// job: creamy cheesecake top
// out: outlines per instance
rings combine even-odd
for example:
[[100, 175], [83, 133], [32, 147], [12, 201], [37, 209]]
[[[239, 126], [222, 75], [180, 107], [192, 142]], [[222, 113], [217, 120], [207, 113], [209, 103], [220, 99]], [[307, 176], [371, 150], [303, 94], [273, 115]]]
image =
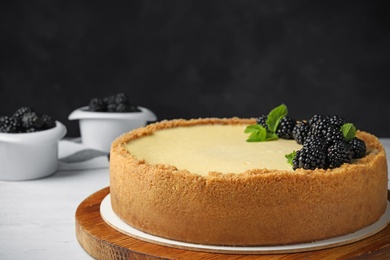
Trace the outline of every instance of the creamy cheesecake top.
[[178, 170], [187, 170], [193, 173], [203, 175], [207, 175], [210, 171], [214, 171], [222, 173], [241, 173], [253, 169], [260, 169], [262, 168], [293, 171], [291, 166], [287, 161], [285, 155], [300, 149], [301, 145], [297, 144], [294, 140], [289, 140], [281, 139], [263, 142], [247, 142], [248, 134], [243, 133], [247, 125], [195, 125], [197, 126], [180, 127], [165, 129], [157, 131], [150, 135], [140, 138], [132, 140], [126, 144], [126, 149], [138, 159], [143, 159], [152, 164], [167, 164], [175, 166]]

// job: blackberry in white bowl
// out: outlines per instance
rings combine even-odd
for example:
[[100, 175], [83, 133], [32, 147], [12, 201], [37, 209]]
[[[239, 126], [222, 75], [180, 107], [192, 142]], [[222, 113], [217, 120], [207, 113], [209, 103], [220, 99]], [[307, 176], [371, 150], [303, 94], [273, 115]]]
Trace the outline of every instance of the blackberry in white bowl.
[[122, 93], [119, 93], [104, 97], [92, 98], [89, 102], [87, 106], [81, 107], [73, 111], [69, 116], [69, 120], [79, 120], [79, 125], [82, 143], [90, 148], [109, 153], [110, 151], [112, 141], [122, 134], [139, 127], [142, 127], [151, 122], [158, 120], [155, 114], [147, 108], [135, 105], [131, 102], [126, 94]]
[[54, 173], [58, 167], [58, 141], [64, 137], [67, 131], [66, 127], [61, 123], [50, 116], [46, 114], [42, 114], [29, 107], [21, 107], [15, 111], [12, 115], [6, 115], [0, 116], [0, 180], [6, 180], [13, 181], [30, 180], [45, 177]]

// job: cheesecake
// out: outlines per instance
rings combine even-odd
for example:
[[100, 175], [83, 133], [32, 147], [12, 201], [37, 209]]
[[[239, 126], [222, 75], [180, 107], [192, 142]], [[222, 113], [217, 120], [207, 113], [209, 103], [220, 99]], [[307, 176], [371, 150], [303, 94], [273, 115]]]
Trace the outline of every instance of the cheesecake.
[[367, 149], [363, 158], [355, 159], [336, 168], [320, 169], [294, 169], [288, 161], [286, 155], [303, 147], [293, 140], [278, 139], [265, 142], [248, 142], [245, 128], [256, 123], [254, 118], [233, 118], [213, 118], [164, 120], [126, 133], [118, 137], [112, 144], [110, 154], [110, 195], [112, 208], [116, 215], [130, 226], [153, 235], [178, 241], [208, 245], [248, 246], [283, 245], [310, 242], [332, 238], [354, 232], [375, 222], [384, 214], [387, 204], [387, 162], [384, 148], [375, 135], [362, 131], [357, 131], [356, 136], [365, 142]]

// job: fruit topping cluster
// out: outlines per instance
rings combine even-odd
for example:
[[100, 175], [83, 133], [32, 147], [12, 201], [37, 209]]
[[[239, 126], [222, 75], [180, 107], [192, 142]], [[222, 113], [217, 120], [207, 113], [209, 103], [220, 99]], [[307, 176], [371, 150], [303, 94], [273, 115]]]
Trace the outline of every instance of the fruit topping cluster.
[[288, 111], [286, 106], [283, 104], [271, 110], [269, 114], [258, 117], [256, 125], [247, 126], [245, 133], [250, 133], [249, 142], [268, 141], [280, 138], [285, 139], [294, 139], [298, 144], [302, 144], [302, 148], [287, 155], [286, 157], [294, 170], [300, 168], [313, 170], [318, 168], [325, 169], [340, 167], [343, 163], [349, 163], [354, 159], [362, 158], [366, 152], [366, 146], [364, 141], [355, 136], [357, 130], [353, 124], [348, 122], [343, 118], [337, 115], [323, 115], [315, 114], [308, 120], [297, 120], [288, 116]]
[[52, 128], [56, 126], [55, 120], [46, 114], [41, 114], [36, 112], [33, 108], [27, 107], [21, 107], [15, 111], [12, 116], [0, 116], [0, 133], [28, 133], [40, 131], [45, 130]]
[[122, 93], [112, 95], [101, 98], [92, 98], [89, 103], [88, 107], [88, 111], [99, 112], [137, 112], [139, 111], [138, 107], [131, 103], [128, 98], [126, 94]]

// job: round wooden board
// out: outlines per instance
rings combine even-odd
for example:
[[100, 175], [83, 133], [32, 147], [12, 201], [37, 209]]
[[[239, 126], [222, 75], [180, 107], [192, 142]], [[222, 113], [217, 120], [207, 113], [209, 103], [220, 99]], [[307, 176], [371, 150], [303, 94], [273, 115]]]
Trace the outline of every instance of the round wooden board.
[[75, 217], [76, 221], [76, 236], [80, 244], [86, 252], [96, 259], [192, 259], [281, 259], [285, 258], [292, 259], [323, 259], [330, 256], [334, 259], [345, 259], [357, 257], [367, 259], [390, 259], [390, 225], [378, 233], [363, 240], [347, 245], [326, 249], [297, 253], [287, 253], [267, 255], [263, 254], [259, 255], [222, 254], [187, 250], [164, 246], [146, 242], [128, 236], [110, 227], [102, 218], [100, 212], [100, 205], [102, 201], [109, 193], [109, 186], [87, 197], [77, 208]]

